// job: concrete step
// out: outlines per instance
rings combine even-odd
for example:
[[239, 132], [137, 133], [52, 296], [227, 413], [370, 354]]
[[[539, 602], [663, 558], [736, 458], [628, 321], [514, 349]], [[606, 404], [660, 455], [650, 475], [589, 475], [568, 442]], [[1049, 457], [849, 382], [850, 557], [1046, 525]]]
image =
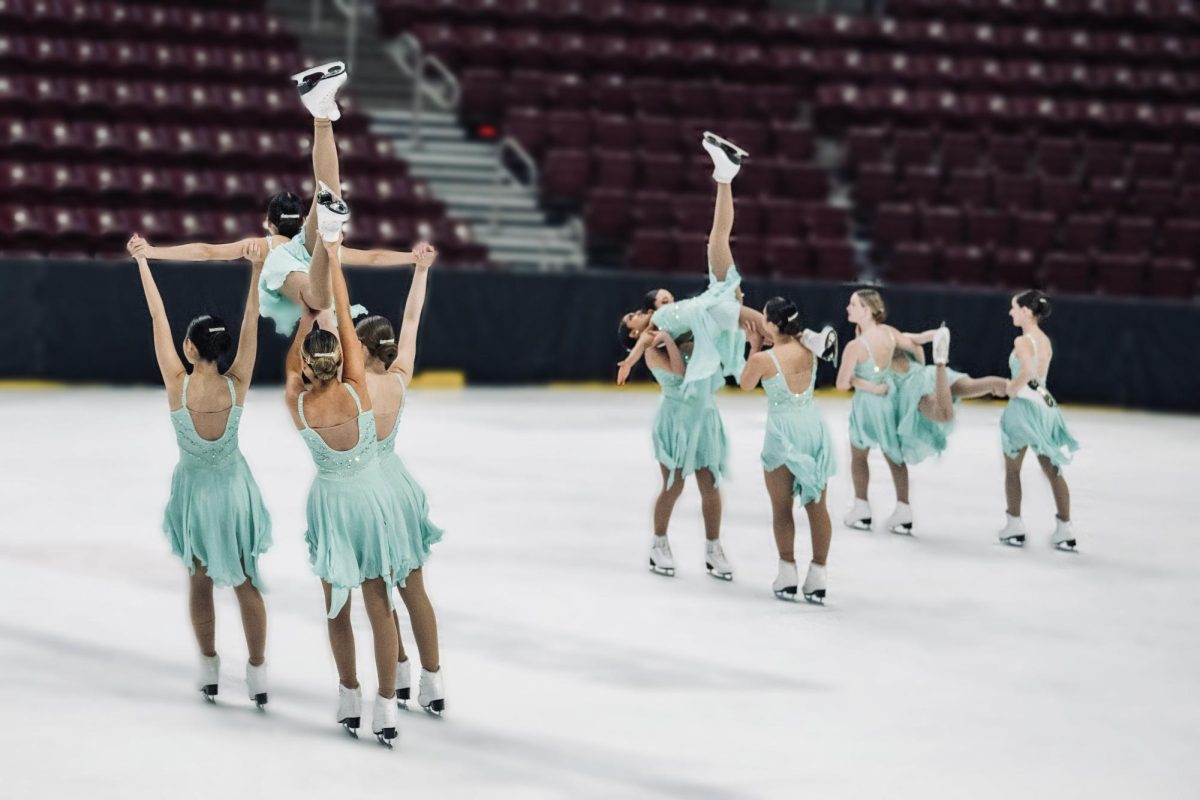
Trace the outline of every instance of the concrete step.
[[[495, 220], [497, 226], [502, 228], [517, 227], [539, 227], [545, 224], [544, 214], [539, 210], [526, 211], [509, 209], [501, 209], [496, 212]], [[452, 216], [470, 223], [474, 229], [482, 231], [492, 229], [492, 214], [489, 209], [477, 208], [465, 208], [449, 205]]]
[[[453, 112], [427, 109], [422, 112], [423, 122], [430, 124], [441, 124], [458, 127], [457, 118]], [[411, 119], [411, 112], [404, 110], [397, 110], [392, 112], [382, 113], [376, 118], [380, 121], [393, 121], [407, 124]]]
[[500, 208], [523, 211], [530, 211], [538, 208], [535, 198], [529, 193], [517, 190], [510, 186], [465, 186], [450, 188], [443, 185], [438, 193], [440, 198], [457, 208]]
[[392, 139], [398, 143], [406, 143], [418, 134], [423, 141], [449, 147], [458, 146], [459, 150], [477, 149], [481, 146], [491, 148], [494, 154], [494, 147], [485, 143], [469, 141], [460, 128], [440, 125], [429, 126], [425, 125], [416, 126], [391, 122], [373, 122], [371, 128], [378, 134]]

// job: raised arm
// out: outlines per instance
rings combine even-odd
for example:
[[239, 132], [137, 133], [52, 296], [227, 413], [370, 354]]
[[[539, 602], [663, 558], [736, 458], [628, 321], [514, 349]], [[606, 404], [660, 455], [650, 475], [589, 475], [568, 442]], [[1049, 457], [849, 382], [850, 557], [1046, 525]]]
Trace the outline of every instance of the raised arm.
[[139, 236], [135, 234], [130, 244], [132, 253], [136, 256], [141, 255], [147, 258], [181, 261], [207, 261], [234, 260], [251, 257], [251, 253], [262, 246], [262, 237], [249, 238], [223, 244], [194, 243], [163, 247], [154, 247]]
[[338, 253], [341, 236], [337, 240], [332, 242], [321, 240], [329, 259], [330, 277], [334, 298], [334, 307], [337, 318], [337, 331], [342, 353], [342, 380], [353, 384], [357, 387], [364, 410], [371, 409], [369, 393], [366, 388], [365, 373], [365, 363], [362, 349], [359, 345], [349, 307], [348, 290]]
[[1029, 383], [1037, 374], [1037, 366], [1034, 362], [1034, 358], [1032, 341], [1028, 336], [1022, 335], [1014, 340], [1014, 350], [1020, 365], [1020, 369], [1017, 375], [1006, 383], [1006, 393], [1008, 397], [1016, 397], [1021, 389]]
[[895, 341], [898, 349], [910, 354], [915, 361], [920, 364], [925, 364], [925, 353], [922, 345], [927, 342], [932, 341], [932, 336], [935, 331], [928, 331], [918, 334], [905, 333], [897, 331]]
[[[659, 331], [653, 341], [655, 348], [662, 347], [666, 362], [665, 367], [669, 372], [681, 376], [685, 374], [686, 366], [681, 351], [676, 343], [669, 334], [664, 331]], [[651, 351], [647, 351], [648, 356]]]
[[252, 251], [250, 277], [236, 356], [227, 373], [236, 382], [240, 384], [243, 391], [249, 386], [257, 356], [259, 307], [258, 283], [263, 264], [261, 249], [256, 246]]
[[407, 298], [397, 344], [397, 356], [388, 371], [400, 374], [405, 385], [411, 381], [415, 367], [416, 348], [420, 321], [426, 297], [428, 271], [438, 254], [431, 245], [423, 242], [413, 254], [417, 258], [412, 281]]
[[343, 265], [379, 267], [403, 266], [418, 263], [418, 253], [425, 247], [429, 247], [428, 243], [420, 243], [410, 252], [378, 249], [364, 250], [343, 247], [340, 254]]
[[756, 388], [764, 375], [769, 358], [765, 353], [755, 352], [748, 359], [739, 379], [740, 389], [750, 391]]
[[[141, 281], [151, 318], [156, 358], [164, 382], [169, 389], [177, 382], [182, 380], [185, 370], [184, 366], [177, 353], [163, 302], [145, 257], [140, 255], [135, 255]], [[134, 254], [134, 243], [132, 238], [127, 246], [130, 253]]]

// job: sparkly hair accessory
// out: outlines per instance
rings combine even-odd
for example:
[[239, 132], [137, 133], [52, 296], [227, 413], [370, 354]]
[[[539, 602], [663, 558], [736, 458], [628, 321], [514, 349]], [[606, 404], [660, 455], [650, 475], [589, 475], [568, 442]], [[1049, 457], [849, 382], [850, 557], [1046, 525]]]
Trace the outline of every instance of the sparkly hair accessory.
[[786, 319], [787, 322], [793, 321], [793, 320], [797, 319], [799, 315], [798, 311], [796, 312], [795, 312]]
[[300, 218], [300, 214], [296, 213], [291, 214], [281, 214], [280, 217], [281, 219], [294, 218]]
[[337, 355], [336, 350], [331, 352], [319, 353], [314, 353], [310, 354], [310, 358], [314, 358], [333, 357]]
[[377, 342], [381, 345], [388, 344], [395, 344], [396, 339], [392, 338], [382, 339]]
[[211, 327], [206, 331], [210, 334], [218, 332], [222, 332], [226, 331], [226, 327], [220, 326], [222, 327]]

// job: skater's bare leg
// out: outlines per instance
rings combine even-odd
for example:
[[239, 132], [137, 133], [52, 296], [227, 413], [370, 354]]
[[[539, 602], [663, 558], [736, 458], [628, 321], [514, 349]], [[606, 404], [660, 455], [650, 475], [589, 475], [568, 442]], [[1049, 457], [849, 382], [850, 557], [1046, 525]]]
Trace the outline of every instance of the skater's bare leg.
[[667, 484], [670, 473], [666, 467], [660, 464], [660, 469], [662, 476], [662, 487], [655, 503], [653, 515], [654, 535], [659, 536], [666, 536], [673, 509], [683, 490], [685, 482], [681, 472], [677, 470], [673, 484], [668, 488]]
[[782, 466], [772, 471], [764, 471], [764, 477], [772, 509], [773, 532], [780, 560], [794, 563], [795, 525], [793, 511], [794, 498], [793, 494], [794, 476], [787, 468]]
[[906, 464], [897, 464], [893, 462], [885, 457], [885, 460], [888, 465], [891, 472], [898, 503], [908, 504], [909, 500], [909, 482], [908, 469]]
[[705, 469], [696, 471], [695, 475], [700, 493], [706, 540], [715, 541], [719, 539], [722, 513], [722, 499], [714, 476], [710, 470]]
[[808, 504], [804, 507], [809, 521], [812, 546], [812, 562], [821, 566], [825, 566], [831, 542], [832, 527], [826, 503], [827, 489], [819, 499]]
[[389, 586], [381, 577], [364, 582], [361, 587], [364, 603], [373, 633], [379, 695], [385, 698], [394, 697], [396, 664], [398, 659], [397, 632], [389, 601]]
[[1069, 489], [1064, 477], [1060, 474], [1057, 468], [1049, 458], [1038, 455], [1038, 461], [1051, 486], [1057, 510], [1057, 517], [1064, 522], [1070, 522], [1070, 496]]
[[[314, 119], [312, 159], [313, 165], [315, 191], [319, 191], [319, 182], [324, 182], [331, 190], [340, 195], [340, 172], [337, 152], [331, 120], [326, 119]], [[318, 237], [315, 196], [304, 224], [305, 246], [311, 255], [323, 249], [316, 246]]]
[[240, 585], [235, 588], [235, 593], [240, 609], [243, 627], [249, 655], [249, 663], [257, 667], [264, 663], [265, 656], [265, 644], [267, 624], [265, 605], [261, 593], [248, 578]]
[[197, 558], [194, 562], [194, 574], [189, 576], [189, 613], [195, 637], [202, 655], [209, 657], [215, 656], [215, 612], [213, 600], [213, 584], [205, 569]]
[[950, 422], [954, 416], [952, 391], [948, 379], [945, 366], [940, 364], [935, 366], [935, 390], [933, 394], [927, 395], [921, 399], [918, 408], [919, 412], [934, 422], [943, 423]]
[[393, 610], [392, 615], [397, 637], [397, 662], [401, 663], [407, 660], [407, 656], [403, 645], [398, 612]]
[[716, 183], [717, 190], [713, 221], [708, 243], [708, 257], [712, 273], [717, 281], [724, 281], [729, 269], [734, 263], [730, 245], [730, 238], [734, 217], [734, 206], [730, 184]]
[[[335, 618], [327, 620], [327, 627], [331, 648], [341, 685], [349, 689], [358, 688], [354, 637], [351, 621], [351, 598], [347, 597], [345, 604]], [[322, 587], [324, 592], [326, 612], [331, 608], [331, 586], [322, 580]]]
[[861, 449], [852, 446], [851, 467], [852, 482], [856, 499], [866, 502], [868, 494], [869, 476], [869, 449]]
[[1015, 457], [1005, 457], [1005, 490], [1008, 514], [1013, 517], [1021, 516], [1022, 490], [1020, 472], [1026, 452], [1026, 448], [1022, 448]]
[[1007, 380], [997, 376], [985, 376], [987, 377], [975, 378], [963, 377], [953, 383], [950, 388], [953, 398], [968, 399], [990, 396], [1004, 396]]
[[404, 587], [399, 589], [400, 596], [407, 609], [418, 649], [422, 668], [433, 673], [440, 669], [440, 657], [436, 616], [424, 586], [422, 570], [418, 568], [407, 576]]

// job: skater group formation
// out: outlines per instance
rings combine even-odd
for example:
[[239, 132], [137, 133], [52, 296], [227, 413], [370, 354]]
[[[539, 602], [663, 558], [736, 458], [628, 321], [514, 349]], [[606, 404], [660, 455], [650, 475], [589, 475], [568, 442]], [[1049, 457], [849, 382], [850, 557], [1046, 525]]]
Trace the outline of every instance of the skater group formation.
[[[617, 335], [629, 354], [619, 365], [617, 380], [622, 385], [642, 358], [661, 387], [662, 398], [653, 425], [652, 443], [663, 481], [654, 506], [649, 568], [672, 577], [676, 567], [667, 536], [672, 511], [689, 475], [699, 487], [706, 538], [705, 564], [710, 575], [731, 581], [734, 573], [720, 543], [721, 506], [720, 481], [726, 471], [728, 444], [714, 395], [732, 376], [745, 391], [763, 385], [769, 405], [761, 461], [770, 502], [779, 564], [772, 590], [779, 599], [824, 603], [827, 591], [826, 565], [832, 533], [825, 492], [836, 467], [832, 439], [813, 399], [818, 359], [837, 363], [838, 341], [833, 329], [808, 330], [795, 301], [780, 296], [768, 300], [761, 312], [745, 307], [730, 244], [734, 215], [732, 183], [750, 154], [725, 138], [706, 132], [701, 143], [713, 161], [717, 200], [708, 244], [709, 286], [701, 295], [678, 301], [665, 288], [649, 292], [638, 309], [622, 316]], [[908, 467], [945, 450], [958, 399], [988, 396], [1009, 398], [999, 426], [1006, 468], [1007, 523], [998, 536], [1005, 545], [1023, 546], [1027, 533], [1021, 517], [1021, 467], [1027, 452], [1032, 449], [1051, 486], [1058, 511], [1051, 543], [1060, 550], [1074, 550], [1077, 541], [1070, 521], [1069, 489], [1061, 471], [1078, 448], [1046, 383], [1054, 348], [1039, 323], [1050, 314], [1050, 300], [1034, 289], [1013, 296], [1008, 317], [1019, 330], [1009, 361], [1010, 375], [975, 378], [949, 368], [950, 330], [944, 326], [912, 334], [886, 324], [886, 304], [877, 290], [867, 288], [852, 292], [845, 312], [857, 335], [842, 351], [836, 388], [853, 392], [849, 425], [854, 505], [843, 521], [848, 528], [870, 530], [873, 519], [867, 495], [869, 450], [880, 449], [892, 474], [898, 503], [885, 525], [892, 533], [912, 535], [914, 523], [908, 495]], [[793, 507], [797, 497], [808, 515], [813, 554], [802, 584], [795, 560]], [[932, 365], [925, 362], [924, 345], [931, 345]]]
[[[271, 518], [238, 443], [239, 428], [255, 362], [259, 315], [273, 320], [277, 333], [295, 336], [286, 360], [286, 404], [318, 470], [308, 495], [306, 540], [311, 563], [324, 591], [329, 639], [339, 676], [337, 720], [355, 735], [362, 716], [362, 695], [356, 673], [350, 590], [359, 588], [372, 629], [378, 682], [371, 729], [385, 745], [397, 737], [398, 705], [406, 707], [411, 693], [411, 668], [401, 641], [393, 590], [399, 594], [409, 614], [420, 657], [419, 705], [437, 715], [446, 709], [434, 612], [424, 587], [423, 565], [443, 532], [430, 521], [426, 497], [395, 452], [396, 435], [414, 365], [417, 334], [435, 249], [422, 242], [411, 253], [343, 248], [340, 243], [350, 209], [340, 197], [340, 177], [332, 124], [341, 116], [334, 97], [347, 77], [345, 65], [337, 61], [294, 75], [301, 100], [314, 119], [313, 162], [317, 191], [306, 213], [298, 196], [286, 191], [270, 199], [265, 226], [269, 234], [229, 243], [155, 247], [135, 234], [128, 245], [137, 262], [152, 320], [155, 350], [166, 389], [180, 454], [162, 527], [172, 548], [190, 573], [190, 616], [200, 651], [199, 689], [213, 701], [220, 684], [220, 660], [215, 650], [213, 586], [233, 586], [240, 608], [249, 654], [245, 677], [250, 697], [260, 708], [269, 701], [265, 655], [266, 618], [260, 560], [271, 544]], [[217, 365], [233, 346], [232, 332], [219, 316], [199, 316], [190, 323], [181, 348], [191, 370], [181, 362], [147, 258], [195, 261], [247, 258], [253, 267], [235, 356], [224, 374]], [[399, 335], [381, 315], [352, 320], [366, 311], [350, 304], [341, 264], [414, 267]]]

